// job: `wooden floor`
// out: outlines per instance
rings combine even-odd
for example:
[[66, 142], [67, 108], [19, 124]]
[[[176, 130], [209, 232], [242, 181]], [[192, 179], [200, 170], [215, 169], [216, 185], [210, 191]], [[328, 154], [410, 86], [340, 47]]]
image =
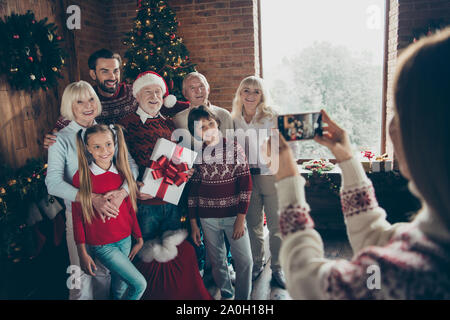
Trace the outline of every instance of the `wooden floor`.
[[[271, 286], [271, 278], [270, 257], [263, 272], [257, 280], [253, 282], [253, 285], [251, 297], [252, 300], [292, 300], [287, 291], [279, 288]], [[323, 239], [325, 250], [325, 257], [329, 259], [352, 259], [353, 253], [349, 243], [345, 235], [341, 235]], [[221, 298], [219, 289], [216, 287], [214, 282], [210, 276], [206, 276], [204, 280], [206, 287], [212, 296], [217, 300]], [[266, 246], [266, 252], [268, 251], [267, 244]]]

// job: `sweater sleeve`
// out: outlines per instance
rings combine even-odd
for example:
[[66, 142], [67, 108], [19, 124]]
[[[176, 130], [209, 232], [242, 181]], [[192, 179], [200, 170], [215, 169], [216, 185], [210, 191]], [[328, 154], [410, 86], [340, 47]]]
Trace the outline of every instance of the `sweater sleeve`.
[[[72, 202], [72, 213], [73, 231], [74, 237], [76, 244], [81, 244], [86, 243], [84, 224], [83, 219], [83, 215], [82, 211], [81, 204], [76, 202]], [[73, 180], [73, 184], [78, 187], [79, 185], [79, 178], [78, 171], [74, 176]]]
[[129, 210], [129, 212], [131, 216], [132, 230], [132, 234], [135, 239], [141, 238], [142, 236], [141, 230], [138, 222], [136, 212], [133, 207], [131, 201], [129, 197], [127, 197], [126, 200], [127, 202], [127, 206]]
[[198, 214], [198, 191], [201, 184], [201, 174], [199, 165], [194, 165], [194, 169], [195, 169], [194, 173], [190, 179], [188, 183], [189, 183], [188, 204], [188, 215], [189, 219], [192, 219], [197, 218]]
[[[280, 217], [280, 228], [283, 240], [280, 252], [280, 261], [286, 276], [287, 288], [293, 299], [329, 299], [333, 298], [342, 299], [371, 298], [380, 293], [376, 290], [370, 290], [367, 284], [370, 276], [369, 267], [378, 265], [378, 260], [371, 254], [361, 254], [351, 261], [324, 259], [324, 248], [321, 236], [314, 228], [314, 223], [310, 215], [310, 208], [306, 201], [304, 189], [305, 179], [301, 176], [294, 176], [282, 180], [277, 183], [279, 197]], [[373, 224], [379, 224], [383, 227], [378, 229], [378, 234], [386, 232], [389, 228], [384, 222], [384, 217], [375, 201], [374, 193], [368, 193], [369, 202], [361, 202], [359, 208], [353, 207], [353, 215], [345, 218], [347, 225], [351, 224], [351, 230], [355, 229], [360, 237], [354, 238], [353, 248], [363, 248], [354, 241], [364, 241], [362, 234], [368, 235], [377, 233], [373, 230], [363, 230], [365, 228], [370, 229]], [[360, 172], [356, 163], [349, 163], [349, 167], [342, 165], [344, 186], [341, 195], [345, 192], [347, 183], [353, 184], [358, 181], [350, 180], [347, 170], [353, 170], [356, 175], [360, 177], [365, 186], [369, 186], [370, 182], [365, 175]], [[347, 222], [360, 214], [372, 215], [372, 224], [363, 223], [357, 226], [357, 221]], [[384, 241], [367, 241], [375, 244], [382, 244]], [[344, 208], [344, 214], [351, 212]]]
[[72, 214], [73, 228], [73, 232], [76, 245], [77, 244], [81, 244], [86, 243], [85, 232], [82, 213], [81, 204], [76, 202], [72, 202]]
[[59, 131], [64, 128], [68, 126], [71, 121], [66, 119], [62, 116], [60, 116], [57, 120], [53, 129], [54, 131], [55, 129]]
[[236, 142], [236, 154], [237, 164], [235, 170], [235, 174], [237, 178], [237, 189], [239, 193], [239, 197], [238, 214], [246, 214], [249, 206], [252, 190], [252, 182], [248, 162], [244, 151], [242, 147]]
[[379, 246], [385, 245], [392, 237], [396, 230], [400, 227], [405, 225], [405, 223], [399, 223], [392, 225], [386, 220], [386, 212], [378, 204], [372, 182], [368, 179], [360, 162], [357, 159], [353, 158], [339, 164], [342, 170], [342, 186], [340, 194], [342, 209], [350, 243], [354, 252], [358, 252], [362, 249], [372, 245]]
[[49, 147], [48, 154], [48, 163], [47, 174], [45, 180], [47, 188], [49, 194], [60, 198], [74, 202], [76, 200], [76, 196], [79, 190], [69, 183], [64, 180], [65, 174], [66, 159], [68, 147], [67, 146], [67, 142], [63, 137], [58, 135], [58, 137], [53, 145]]

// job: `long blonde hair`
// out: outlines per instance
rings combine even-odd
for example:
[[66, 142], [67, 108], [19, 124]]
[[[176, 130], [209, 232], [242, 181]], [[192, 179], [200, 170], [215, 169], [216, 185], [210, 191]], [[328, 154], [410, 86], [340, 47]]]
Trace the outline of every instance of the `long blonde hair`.
[[101, 124], [96, 124], [86, 129], [86, 131], [83, 138], [81, 129], [77, 134], [77, 144], [78, 166], [80, 185], [79, 189], [80, 201], [82, 209], [84, 221], [90, 225], [95, 217], [92, 202], [92, 185], [88, 160], [86, 156], [87, 150], [86, 145], [88, 144], [89, 136], [96, 133], [101, 133], [110, 132], [113, 138], [117, 136], [118, 151], [115, 163], [118, 171], [125, 179], [127, 182], [129, 190], [129, 196], [134, 210], [137, 211], [136, 196], [137, 198], [137, 186], [132, 173], [128, 160], [128, 151], [123, 132], [123, 127], [116, 124], [114, 128], [117, 134], [108, 126]]
[[394, 100], [399, 122], [401, 141], [407, 165], [413, 181], [426, 202], [445, 222], [450, 229], [450, 167], [448, 163], [450, 156], [450, 131], [449, 127], [450, 115], [450, 83], [448, 79], [450, 72], [450, 27], [433, 36], [424, 38], [407, 48], [399, 58], [394, 83]]
[[266, 118], [274, 118], [277, 114], [275, 108], [271, 106], [271, 102], [270, 95], [264, 83], [263, 79], [255, 76], [249, 76], [242, 80], [235, 94], [233, 101], [231, 114], [233, 119], [235, 119], [242, 116], [243, 110], [243, 102], [241, 98], [241, 91], [246, 87], [260, 90], [262, 94], [261, 96], [261, 100], [257, 107], [257, 111], [259, 111], [256, 121], [259, 122]]

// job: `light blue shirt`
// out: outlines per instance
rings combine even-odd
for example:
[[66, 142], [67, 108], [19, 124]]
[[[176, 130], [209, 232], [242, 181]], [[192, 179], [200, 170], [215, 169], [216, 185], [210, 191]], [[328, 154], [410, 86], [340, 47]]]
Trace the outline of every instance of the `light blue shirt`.
[[[61, 198], [65, 200], [66, 208], [71, 209], [71, 202], [75, 202], [78, 189], [72, 185], [72, 179], [78, 169], [78, 161], [76, 140], [76, 136], [79, 130], [83, 130], [83, 135], [86, 129], [78, 124], [76, 121], [71, 121], [69, 125], [58, 132], [56, 141], [53, 145], [49, 147], [48, 154], [48, 162], [47, 175], [45, 181], [47, 188], [49, 194]], [[138, 172], [138, 166], [130, 154], [128, 154], [129, 162], [131, 170], [135, 178], [137, 178]], [[122, 186], [128, 193], [128, 187], [125, 181]], [[118, 147], [116, 142], [115, 156], [117, 156]]]

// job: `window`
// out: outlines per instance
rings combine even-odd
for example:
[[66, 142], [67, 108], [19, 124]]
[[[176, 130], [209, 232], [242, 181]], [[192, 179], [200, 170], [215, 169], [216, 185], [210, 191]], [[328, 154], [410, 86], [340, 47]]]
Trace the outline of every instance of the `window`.
[[[271, 93], [273, 101], [281, 114], [298, 113], [325, 109], [335, 121], [347, 130], [354, 145], [361, 151], [366, 150], [379, 154], [381, 146], [383, 73], [385, 14], [385, 0], [318, 0], [314, 1], [296, 0], [261, 0], [261, 30], [263, 75]], [[298, 143], [298, 158], [306, 159], [319, 158], [333, 158], [332, 154], [325, 148], [312, 141], [302, 141]]]

